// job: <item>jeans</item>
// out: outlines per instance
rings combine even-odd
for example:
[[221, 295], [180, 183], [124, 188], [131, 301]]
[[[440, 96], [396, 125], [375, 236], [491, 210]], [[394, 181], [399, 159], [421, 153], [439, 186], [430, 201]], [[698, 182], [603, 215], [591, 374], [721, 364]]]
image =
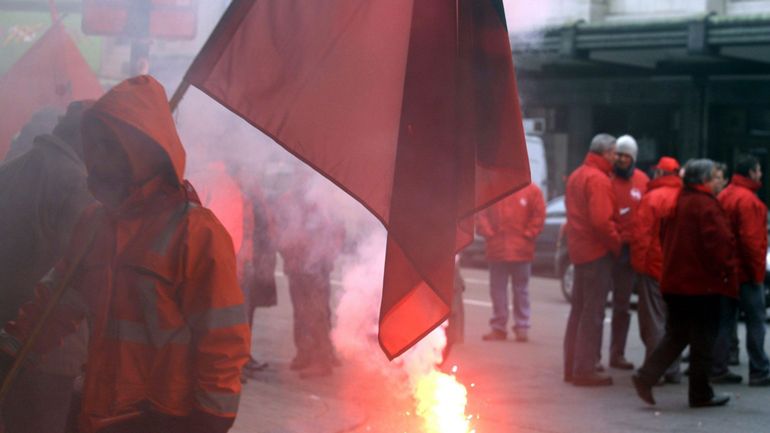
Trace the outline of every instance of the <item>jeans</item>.
[[491, 329], [505, 333], [509, 315], [508, 281], [511, 280], [513, 296], [513, 309], [514, 329], [526, 329], [530, 327], [530, 305], [528, 287], [531, 271], [531, 262], [489, 262], [490, 276], [490, 292], [493, 308], [493, 316], [490, 320]]
[[303, 358], [307, 357], [322, 365], [331, 365], [334, 355], [334, 351], [330, 337], [331, 327], [331, 320], [330, 299], [331, 295], [330, 276], [328, 272], [319, 272], [315, 273], [292, 273], [288, 275], [289, 291], [293, 309], [293, 335], [298, 357]]
[[691, 404], [709, 400], [715, 395], [709, 383], [709, 374], [711, 367], [714, 343], [718, 329], [718, 316], [721, 297], [717, 295], [697, 296], [666, 295], [664, 298], [667, 304], [668, 316], [665, 335], [660, 343], [638, 371], [639, 378], [645, 385], [654, 386], [673, 362], [679, 357], [686, 346], [690, 344], [690, 368], [688, 396]]
[[604, 318], [604, 310], [608, 294], [612, 286], [611, 274], [613, 263], [612, 257], [608, 255], [591, 262], [575, 266], [575, 278], [570, 313], [567, 325], [564, 342], [564, 370], [565, 378], [589, 376], [594, 373], [596, 364], [598, 360], [597, 355], [600, 351], [602, 338], [602, 330]]
[[[659, 282], [651, 276], [640, 273], [637, 277], [636, 284], [638, 295], [638, 320], [640, 337], [645, 347], [645, 360], [648, 359], [663, 339], [665, 334], [666, 324], [667, 309], [665, 301], [660, 291]], [[665, 373], [672, 377], [680, 375], [680, 360], [678, 357]]]
[[631, 266], [630, 259], [630, 250], [627, 244], [623, 246], [619, 257], [615, 259], [612, 271], [613, 286], [612, 291], [612, 314], [611, 329], [610, 352], [610, 360], [617, 359], [624, 356], [627, 339], [630, 323], [631, 314], [630, 310], [631, 304], [631, 296], [635, 282], [636, 274]]
[[766, 311], [762, 284], [750, 283], [743, 283], [740, 288], [739, 300], [723, 297], [720, 303], [720, 322], [718, 335], [714, 347], [714, 362], [712, 370], [713, 375], [720, 375], [728, 372], [728, 363], [733, 330], [736, 325], [739, 307], [745, 314], [746, 320], [746, 344], [749, 357], [749, 373], [750, 379], [760, 379], [766, 377], [770, 374], [770, 362], [764, 348]]

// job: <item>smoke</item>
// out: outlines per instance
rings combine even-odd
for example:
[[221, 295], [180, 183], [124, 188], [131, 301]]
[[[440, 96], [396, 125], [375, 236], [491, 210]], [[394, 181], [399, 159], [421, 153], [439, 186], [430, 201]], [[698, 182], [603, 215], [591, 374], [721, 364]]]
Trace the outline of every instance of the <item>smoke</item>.
[[514, 34], [525, 33], [536, 33], [541, 32], [546, 25], [552, 24], [562, 10], [564, 1], [556, 0], [542, 0], [537, 2], [521, 0], [503, 0], [508, 28], [509, 32]]

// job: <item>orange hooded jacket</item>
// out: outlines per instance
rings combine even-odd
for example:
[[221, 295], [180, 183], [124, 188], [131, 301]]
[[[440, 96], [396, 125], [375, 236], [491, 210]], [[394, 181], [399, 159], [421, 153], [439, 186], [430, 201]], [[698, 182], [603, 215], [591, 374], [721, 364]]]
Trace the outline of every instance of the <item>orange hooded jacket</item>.
[[[83, 432], [92, 433], [150, 405], [154, 410], [167, 415], [187, 416], [196, 411], [227, 418], [235, 417], [239, 402], [241, 368], [248, 358], [250, 336], [237, 277], [233, 244], [227, 232], [212, 213], [201, 206], [192, 187], [182, 179], [186, 155], [175, 129], [165, 94], [159, 83], [146, 75], [122, 82], [101, 98], [84, 116], [84, 137], [90, 121], [97, 119], [110, 129], [129, 161], [134, 182], [128, 196], [116, 210], [100, 205], [86, 211], [75, 230], [68, 254], [38, 286], [37, 300], [23, 308], [18, 319], [6, 326], [1, 348], [9, 352], [29, 335], [57, 280], [71, 264], [70, 260], [85, 248], [91, 233], [95, 230], [95, 240], [77, 270], [70, 289], [64, 297], [36, 349], [39, 354], [54, 346], [86, 317], [91, 331], [80, 426]], [[101, 163], [88, 158], [92, 141], [84, 140], [87, 166]]]

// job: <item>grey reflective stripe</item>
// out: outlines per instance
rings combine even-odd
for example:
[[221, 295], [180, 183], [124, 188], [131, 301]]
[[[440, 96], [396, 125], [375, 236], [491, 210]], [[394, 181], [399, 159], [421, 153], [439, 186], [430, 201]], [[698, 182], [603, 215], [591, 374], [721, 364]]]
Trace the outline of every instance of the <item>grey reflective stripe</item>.
[[157, 348], [170, 344], [188, 345], [191, 340], [191, 334], [188, 327], [184, 326], [174, 329], [150, 331], [144, 324], [125, 320], [113, 319], [107, 323], [107, 335], [120, 341], [125, 341], [148, 345], [152, 345]]
[[227, 328], [247, 323], [247, 320], [244, 305], [241, 304], [228, 307], [217, 308], [213, 308], [201, 313], [190, 316], [190, 324], [192, 329], [197, 332], [218, 329]]
[[154, 281], [150, 277], [142, 276], [138, 280], [140, 300], [144, 314], [146, 334], [149, 338], [149, 342], [156, 347], [161, 347], [169, 343], [182, 344], [188, 344], [191, 340], [191, 333], [189, 328], [186, 324], [180, 327], [171, 329], [161, 329], [158, 309], [157, 294]]
[[197, 207], [196, 203], [188, 202], [183, 202], [172, 214], [165, 228], [158, 236], [152, 247], [153, 251], [159, 254], [163, 254], [165, 252], [169, 245], [173, 235], [176, 231], [178, 224], [190, 209]]
[[203, 408], [218, 414], [226, 414], [237, 413], [240, 399], [240, 393], [230, 393], [214, 392], [196, 391], [195, 398], [198, 404]]

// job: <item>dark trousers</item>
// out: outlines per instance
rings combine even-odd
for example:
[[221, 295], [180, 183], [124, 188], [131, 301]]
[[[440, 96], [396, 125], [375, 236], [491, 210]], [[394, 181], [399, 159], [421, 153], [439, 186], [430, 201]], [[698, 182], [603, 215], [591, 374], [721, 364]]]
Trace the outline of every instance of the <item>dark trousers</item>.
[[[638, 320], [640, 337], [645, 347], [645, 359], [648, 359], [663, 339], [666, 331], [666, 321], [667, 309], [665, 301], [660, 291], [659, 282], [651, 276], [643, 274], [638, 274], [636, 284], [638, 296]], [[680, 359], [678, 358], [667, 370], [666, 375], [673, 376], [680, 376]]]
[[297, 273], [288, 275], [290, 296], [293, 307], [293, 335], [298, 358], [308, 357], [314, 361], [323, 364], [331, 364], [333, 357], [333, 348], [330, 337], [331, 325], [330, 297], [331, 295], [330, 276], [328, 272], [320, 272], [318, 273]]
[[686, 346], [690, 346], [689, 402], [701, 402], [711, 399], [714, 394], [709, 382], [709, 374], [711, 369], [713, 346], [718, 329], [718, 316], [721, 295], [695, 296], [664, 295], [668, 308], [668, 319], [664, 338], [639, 370], [638, 374], [642, 382], [650, 386], [654, 386], [673, 362], [679, 357]]
[[770, 363], [764, 349], [766, 312], [763, 288], [761, 284], [745, 283], [740, 286], [740, 295], [738, 300], [725, 297], [720, 301], [720, 323], [717, 338], [714, 347], [714, 361], [711, 374], [718, 375], [728, 372], [728, 365], [732, 342], [732, 333], [736, 326], [739, 309], [744, 312], [746, 320], [746, 344], [749, 357], [749, 371], [751, 379], [758, 379], [766, 377], [770, 374]]
[[631, 296], [635, 282], [636, 274], [631, 265], [630, 258], [630, 250], [628, 245], [624, 245], [619, 256], [615, 260], [612, 271], [613, 288], [612, 289], [612, 315], [610, 349], [610, 360], [624, 357], [625, 349], [630, 325], [631, 311]]
[[594, 372], [601, 346], [604, 310], [608, 294], [612, 286], [611, 273], [614, 260], [608, 255], [595, 261], [575, 266], [575, 278], [570, 312], [564, 340], [564, 371], [565, 377], [586, 376]]
[[70, 401], [73, 390], [73, 377], [46, 373], [40, 371], [34, 368], [29, 368], [18, 377], [11, 392], [11, 396], [5, 402], [2, 409], [3, 422], [5, 426], [4, 433], [59, 433], [64, 432], [70, 405]]

